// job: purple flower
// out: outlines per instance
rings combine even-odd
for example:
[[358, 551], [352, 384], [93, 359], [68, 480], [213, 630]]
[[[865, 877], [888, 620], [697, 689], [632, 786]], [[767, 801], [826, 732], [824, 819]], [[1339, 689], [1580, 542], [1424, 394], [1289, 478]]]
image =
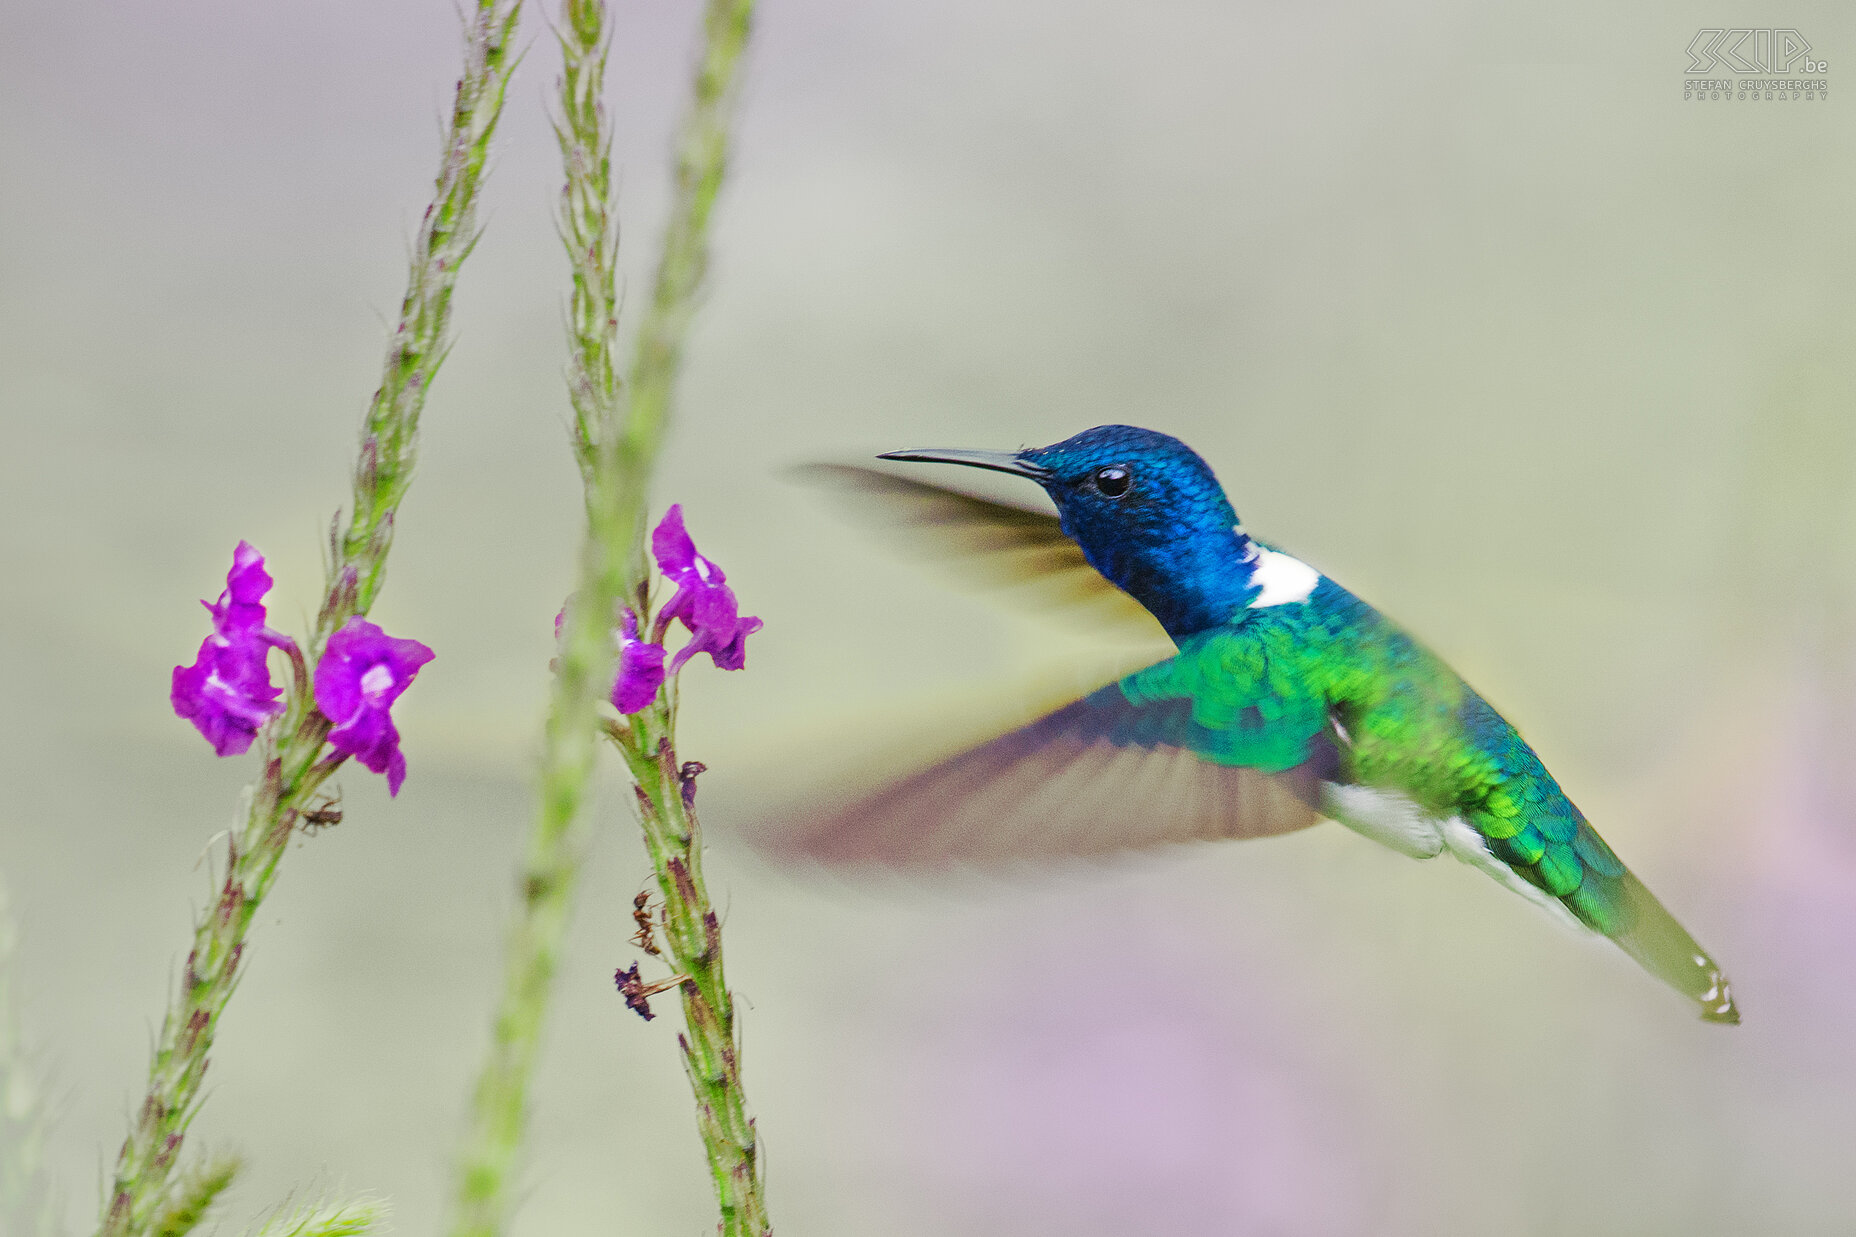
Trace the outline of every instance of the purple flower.
[[314, 694], [318, 708], [335, 724], [328, 740], [339, 753], [355, 756], [366, 769], [386, 775], [390, 793], [396, 795], [405, 777], [405, 760], [399, 749], [400, 737], [390, 715], [390, 708], [423, 666], [434, 658], [433, 650], [416, 640], [390, 638], [376, 625], [356, 615], [331, 636], [315, 671]]
[[263, 628], [266, 612], [262, 600], [273, 585], [273, 579], [265, 569], [263, 556], [247, 542], [242, 540], [235, 549], [233, 566], [227, 577], [227, 589], [222, 592], [216, 603], [201, 603], [213, 615], [216, 630], [220, 636], [229, 638]]
[[664, 575], [678, 588], [659, 616], [659, 629], [678, 619], [692, 632], [692, 638], [672, 659], [669, 672], [676, 673], [688, 659], [707, 651], [715, 665], [725, 670], [739, 670], [745, 665], [745, 638], [763, 626], [759, 617], [739, 615], [737, 601], [720, 566], [698, 553], [684, 525], [680, 504], [672, 504], [652, 534], [652, 550]]
[[247, 648], [214, 635], [202, 642], [193, 666], [176, 666], [172, 673], [170, 700], [175, 713], [193, 724], [221, 757], [247, 752], [260, 728], [286, 707], [277, 698], [282, 692], [270, 682], [261, 646], [255, 656]]
[[192, 666], [175, 666], [171, 680], [170, 702], [177, 715], [193, 723], [221, 757], [246, 753], [263, 725], [284, 710], [280, 690], [271, 683], [266, 658], [270, 648], [293, 649], [294, 642], [264, 626], [266, 612], [262, 600], [273, 584], [260, 553], [243, 540], [237, 545], [226, 588], [215, 603], [201, 602], [213, 617], [214, 633], [203, 642]]
[[624, 610], [622, 630], [619, 634], [618, 668], [611, 696], [611, 703], [623, 714], [637, 713], [652, 702], [666, 677], [665, 664], [666, 651], [661, 645], [639, 639], [637, 615], [629, 607]]
[[[651, 703], [665, 679], [665, 649], [659, 644], [640, 639], [637, 614], [628, 607], [622, 607], [622, 629], [613, 633], [618, 653], [618, 662], [610, 695], [612, 705], [623, 714], [635, 714]], [[555, 619], [555, 635], [558, 643], [562, 636], [566, 611], [565, 605]]]

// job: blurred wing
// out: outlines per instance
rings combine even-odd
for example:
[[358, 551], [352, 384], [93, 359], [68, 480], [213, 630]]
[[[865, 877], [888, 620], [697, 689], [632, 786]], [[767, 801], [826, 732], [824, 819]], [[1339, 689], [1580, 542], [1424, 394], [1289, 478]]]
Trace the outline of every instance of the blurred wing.
[[1036, 609], [1058, 611], [1097, 627], [1105, 625], [1164, 639], [1157, 622], [1140, 605], [1094, 570], [1076, 545], [1061, 530], [1056, 514], [993, 500], [861, 466], [823, 463], [802, 466], [791, 471], [793, 478], [828, 491], [904, 553], [948, 569], [955, 579], [984, 589], [1009, 590], [1012, 599]]
[[917, 865], [1090, 855], [1184, 841], [1264, 837], [1299, 830], [1322, 819], [1314, 806], [1321, 776], [1331, 775], [1335, 753], [1326, 735], [1310, 743], [1310, 759], [1280, 774], [1202, 759], [1192, 749], [1191, 700], [1182, 698], [1134, 706], [1114, 683], [1030, 723], [868, 795], [817, 799], [795, 818], [776, 849], [827, 862]]

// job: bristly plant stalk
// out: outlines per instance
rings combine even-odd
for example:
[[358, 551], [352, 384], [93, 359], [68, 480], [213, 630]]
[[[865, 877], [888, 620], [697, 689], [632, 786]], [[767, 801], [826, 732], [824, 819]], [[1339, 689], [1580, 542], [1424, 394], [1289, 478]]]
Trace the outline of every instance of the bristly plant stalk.
[[[738, 93], [740, 63], [749, 38], [754, 0], [707, 0], [704, 19], [705, 39], [695, 77], [692, 103], [682, 125], [677, 144], [673, 203], [647, 314], [640, 327], [631, 374], [627, 436], [654, 449], [666, 421], [697, 293], [707, 268], [709, 220], [726, 170], [731, 122]], [[641, 483], [632, 492], [641, 513], [645, 495]]]
[[[698, 1124], [716, 1189], [723, 1237], [759, 1237], [770, 1232], [757, 1134], [744, 1093], [734, 1006], [725, 982], [720, 924], [702, 877], [702, 838], [694, 809], [695, 771], [679, 765], [675, 745], [674, 684], [656, 702], [611, 732], [634, 777], [640, 820], [663, 900], [668, 961], [685, 980], [679, 985], [688, 1033], [678, 1038], [698, 1110]], [[648, 311], [640, 328], [630, 380], [627, 439], [655, 445], [667, 419], [689, 325], [707, 266], [709, 219], [726, 170], [732, 116], [753, 12], [753, 0], [709, 0], [705, 12], [705, 38], [690, 107], [678, 138], [673, 204]], [[632, 562], [641, 557], [637, 531], [642, 529], [644, 477], [630, 483]]]
[[[515, 57], [513, 43], [522, 0], [480, 0], [467, 18], [465, 56], [433, 198], [418, 232], [400, 320], [390, 343], [382, 382], [364, 423], [349, 522], [332, 534], [329, 580], [310, 647], [310, 665], [328, 639], [351, 616], [368, 612], [383, 582], [396, 512], [411, 480], [420, 410], [446, 349], [451, 295], [459, 270], [475, 243], [478, 192]], [[173, 1215], [173, 1176], [185, 1132], [200, 1103], [200, 1088], [221, 1015], [236, 986], [252, 920], [273, 884], [292, 829], [333, 766], [320, 759], [330, 726], [311, 700], [308, 665], [297, 655], [285, 716], [259, 738], [262, 774], [246, 795], [240, 818], [230, 833], [219, 895], [198, 922], [178, 992], [165, 1017], [151, 1063], [147, 1093], [135, 1113], [103, 1202], [100, 1237], [145, 1237], [159, 1217]]]
[[734, 1007], [725, 979], [720, 921], [706, 887], [702, 869], [702, 837], [694, 807], [696, 766], [679, 764], [673, 738], [675, 708], [661, 700], [632, 718], [630, 727], [613, 726], [612, 735], [633, 774], [640, 821], [664, 901], [663, 919], [666, 959], [683, 981], [678, 985], [688, 1032], [678, 1038], [698, 1111], [698, 1123], [720, 1208], [722, 1237], [762, 1237], [770, 1232], [756, 1124], [750, 1114], [741, 1073], [740, 1046]]
[[[533, 1066], [586, 841], [582, 808], [593, 769], [600, 705], [613, 684], [613, 617], [622, 603], [647, 611], [643, 545], [648, 484], [669, 420], [673, 385], [706, 263], [708, 221], [725, 169], [728, 132], [753, 5], [750, 0], [710, 0], [693, 102], [678, 143], [674, 202], [649, 306], [627, 384], [621, 382], [617, 360], [616, 227], [610, 168], [611, 132], [601, 99], [610, 31], [604, 0], [563, 0], [559, 30], [564, 62], [557, 129], [566, 175], [560, 224], [571, 267], [569, 393], [575, 413], [575, 452], [584, 480], [588, 523], [576, 591], [566, 610], [539, 775], [539, 799], [488, 1060], [476, 1086], [460, 1174], [452, 1237], [500, 1237], [507, 1224]], [[678, 954], [698, 968], [684, 989], [694, 1042], [685, 1041], [728, 1234], [767, 1232], [753, 1132], [741, 1094], [732, 1010], [722, 979], [719, 934], [700, 881], [699, 837], [668, 804], [655, 818], [670, 821], [677, 845], [651, 845]], [[663, 697], [637, 719], [637, 732], [671, 752], [671, 709]], [[641, 784], [646, 799], [680, 801], [677, 778], [656, 773]]]
[[520, 901], [505, 947], [504, 985], [493, 1022], [491, 1046], [474, 1089], [459, 1167], [451, 1230], [454, 1237], [497, 1237], [505, 1231], [515, 1190], [532, 1073], [587, 842], [582, 809], [595, 761], [598, 711], [612, 675], [611, 615], [629, 577], [628, 553], [640, 515], [620, 477], [649, 473], [649, 455], [626, 469], [619, 465], [621, 384], [616, 363], [616, 227], [610, 208], [610, 139], [600, 101], [609, 38], [603, 7], [567, 0], [558, 33], [564, 60], [557, 134], [567, 171], [559, 226], [573, 266], [568, 384], [575, 415], [575, 443], [585, 485], [588, 532], [582, 548], [578, 589], [567, 605], [538, 774], [538, 803], [524, 864]]

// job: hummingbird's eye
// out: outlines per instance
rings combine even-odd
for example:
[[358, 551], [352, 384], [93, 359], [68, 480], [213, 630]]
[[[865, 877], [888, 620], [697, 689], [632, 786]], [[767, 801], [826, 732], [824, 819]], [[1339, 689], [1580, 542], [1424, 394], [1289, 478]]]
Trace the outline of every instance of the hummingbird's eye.
[[1131, 474], [1125, 466], [1114, 465], [1097, 469], [1091, 479], [1094, 486], [1100, 493], [1111, 498], [1118, 498], [1126, 493], [1131, 483]]

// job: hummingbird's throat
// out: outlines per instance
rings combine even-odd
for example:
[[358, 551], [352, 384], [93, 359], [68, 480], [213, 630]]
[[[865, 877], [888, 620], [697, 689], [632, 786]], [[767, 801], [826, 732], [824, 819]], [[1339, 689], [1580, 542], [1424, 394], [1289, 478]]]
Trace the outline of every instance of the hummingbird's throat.
[[1144, 604], [1175, 640], [1237, 619], [1248, 610], [1307, 602], [1320, 580], [1319, 573], [1301, 561], [1253, 542], [1238, 525], [1223, 534], [1173, 538], [1162, 544], [1141, 547], [1119, 546], [1104, 552], [1084, 544], [1085, 554], [1100, 572]]

